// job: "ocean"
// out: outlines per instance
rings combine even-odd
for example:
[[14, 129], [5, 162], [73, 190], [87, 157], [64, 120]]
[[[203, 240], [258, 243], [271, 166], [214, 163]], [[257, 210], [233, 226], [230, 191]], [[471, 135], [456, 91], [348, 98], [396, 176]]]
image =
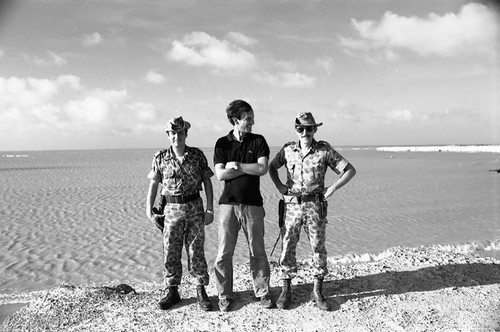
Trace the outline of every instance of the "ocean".
[[[145, 218], [145, 202], [149, 181], [147, 177], [155, 149], [108, 150], [0, 152], [0, 181], [1, 187], [0, 216], [0, 293], [40, 290], [63, 284], [77, 285], [145, 282], [162, 280], [162, 234]], [[500, 174], [488, 171], [500, 168], [500, 153], [379, 151], [374, 147], [338, 147], [338, 151], [355, 166], [357, 174], [352, 181], [329, 199], [327, 235], [328, 256], [360, 256], [366, 253], [379, 253], [393, 246], [448, 245], [460, 248], [475, 247], [483, 248], [500, 239]], [[260, 179], [266, 214], [266, 245], [269, 256], [278, 235], [277, 218], [278, 193], [267, 174]], [[206, 230], [206, 256], [209, 266], [213, 266], [217, 248], [217, 226], [215, 220]], [[241, 232], [233, 262], [239, 263], [248, 261], [246, 242]], [[304, 232], [297, 251], [299, 259], [310, 259], [310, 249]], [[223, 185], [212, 177], [216, 201], [220, 195]], [[212, 148], [203, 149], [212, 167]], [[279, 243], [270, 260], [278, 261], [280, 250]], [[336, 175], [330, 170], [326, 182], [331, 183]], [[271, 148], [271, 158], [279, 148]], [[216, 220], [218, 210], [215, 203]]]

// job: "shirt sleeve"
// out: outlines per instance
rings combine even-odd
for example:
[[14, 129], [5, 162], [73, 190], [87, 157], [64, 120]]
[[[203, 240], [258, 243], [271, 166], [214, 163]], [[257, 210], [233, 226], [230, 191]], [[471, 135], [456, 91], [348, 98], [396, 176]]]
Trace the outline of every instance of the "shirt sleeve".
[[204, 153], [200, 151], [200, 164], [202, 171], [202, 180], [206, 180], [212, 177], [214, 174], [213, 172], [208, 165], [208, 162]]
[[148, 178], [157, 182], [161, 182], [162, 180], [161, 172], [160, 171], [159, 159], [156, 154], [153, 159], [151, 169], [147, 176]]
[[345, 168], [350, 163], [337, 152], [336, 152], [333, 148], [329, 150], [327, 154], [328, 158], [328, 164], [331, 169], [337, 174], [344, 172]]
[[265, 157], [269, 158], [270, 153], [270, 149], [264, 137], [262, 136], [260, 136], [260, 140], [257, 153], [257, 158]]
[[226, 164], [228, 162], [227, 158], [227, 154], [228, 148], [226, 147], [227, 145], [227, 141], [224, 136], [223, 138], [222, 136], [216, 143], [214, 151], [214, 165], [222, 163], [222, 164]]
[[285, 147], [282, 147], [278, 153], [276, 155], [273, 160], [273, 162], [277, 164], [280, 167], [284, 165], [286, 161], [285, 154]]

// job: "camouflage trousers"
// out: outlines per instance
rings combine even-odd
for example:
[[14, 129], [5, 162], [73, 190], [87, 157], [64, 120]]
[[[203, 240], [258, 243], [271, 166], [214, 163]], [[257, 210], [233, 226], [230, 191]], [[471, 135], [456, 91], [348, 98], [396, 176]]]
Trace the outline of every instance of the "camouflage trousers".
[[166, 204], [164, 209], [165, 221], [165, 227], [163, 233], [164, 267], [163, 273], [166, 286], [175, 286], [181, 284], [182, 272], [182, 247], [185, 246], [189, 273], [197, 280], [198, 285], [208, 285], [209, 278], [206, 260], [204, 250], [205, 235], [204, 214], [203, 202], [201, 198], [195, 199], [197, 200], [182, 204]]
[[296, 276], [297, 272], [296, 250], [302, 226], [309, 240], [313, 255], [313, 264], [312, 269], [315, 276], [323, 276], [328, 273], [327, 266], [327, 253], [325, 244], [326, 238], [326, 225], [327, 221], [326, 217], [321, 218], [320, 215], [321, 204], [314, 202], [307, 202], [300, 204], [285, 204], [285, 221], [283, 239], [283, 246], [280, 258], [281, 279], [290, 279]]

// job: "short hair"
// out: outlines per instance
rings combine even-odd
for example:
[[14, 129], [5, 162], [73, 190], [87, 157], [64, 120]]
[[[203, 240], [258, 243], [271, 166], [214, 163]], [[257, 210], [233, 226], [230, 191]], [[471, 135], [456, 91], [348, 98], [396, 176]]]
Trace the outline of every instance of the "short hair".
[[226, 109], [226, 114], [229, 121], [233, 126], [235, 124], [233, 118], [241, 119], [241, 114], [244, 112], [249, 112], [253, 111], [252, 107], [246, 102], [242, 100], [233, 100]]

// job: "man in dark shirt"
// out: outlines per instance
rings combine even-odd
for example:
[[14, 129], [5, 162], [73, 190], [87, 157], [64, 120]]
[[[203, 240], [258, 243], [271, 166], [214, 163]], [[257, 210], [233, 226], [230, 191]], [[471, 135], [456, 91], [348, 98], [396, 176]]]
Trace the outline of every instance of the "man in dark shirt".
[[264, 215], [263, 201], [260, 191], [260, 176], [266, 174], [270, 150], [265, 138], [261, 135], [251, 133], [254, 122], [254, 112], [250, 105], [242, 100], [235, 100], [229, 104], [226, 110], [227, 117], [233, 128], [228, 134], [217, 141], [214, 154], [215, 173], [219, 181], [224, 181], [224, 189], [219, 201], [219, 226], [218, 235], [219, 241], [218, 252], [215, 264], [215, 273], [217, 289], [219, 294], [219, 306], [221, 311], [230, 311], [233, 298], [233, 256], [240, 228], [242, 228], [247, 239], [250, 257], [250, 266], [255, 294], [264, 308], [270, 308], [274, 305], [269, 290], [270, 270], [264, 244]]

